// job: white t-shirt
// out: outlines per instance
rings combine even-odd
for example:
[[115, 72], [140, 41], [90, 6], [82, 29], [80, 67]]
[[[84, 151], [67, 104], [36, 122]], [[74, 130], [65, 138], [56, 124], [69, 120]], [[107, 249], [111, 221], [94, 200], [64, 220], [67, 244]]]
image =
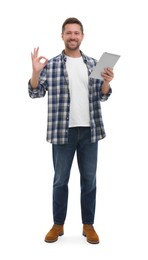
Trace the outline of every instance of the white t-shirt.
[[69, 57], [67, 56], [66, 68], [68, 73], [69, 81], [70, 101], [70, 110], [69, 127], [76, 127], [81, 126], [86, 127], [90, 126], [89, 105], [88, 81], [88, 73], [87, 68], [82, 58], [83, 57], [75, 58]]

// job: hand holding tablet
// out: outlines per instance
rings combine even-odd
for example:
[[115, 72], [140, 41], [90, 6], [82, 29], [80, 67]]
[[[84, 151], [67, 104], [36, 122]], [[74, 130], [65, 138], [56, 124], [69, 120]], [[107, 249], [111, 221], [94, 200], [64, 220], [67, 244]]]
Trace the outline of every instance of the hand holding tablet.
[[101, 79], [102, 81], [103, 77], [101, 75], [104, 71], [105, 68], [109, 68], [113, 69], [113, 68], [120, 57], [120, 55], [110, 53], [106, 52], [104, 52], [97, 63], [95, 67], [89, 76], [90, 78]]

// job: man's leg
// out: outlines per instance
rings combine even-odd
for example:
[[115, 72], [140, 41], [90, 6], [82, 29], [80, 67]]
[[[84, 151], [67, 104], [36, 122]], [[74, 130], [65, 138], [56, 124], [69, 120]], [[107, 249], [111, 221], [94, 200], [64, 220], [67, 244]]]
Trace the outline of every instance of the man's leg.
[[83, 235], [87, 237], [87, 242], [94, 244], [98, 244], [99, 242], [99, 237], [96, 232], [93, 226], [95, 213], [96, 195], [96, 178], [97, 160], [98, 142], [94, 143], [90, 143], [90, 129], [88, 128], [80, 129], [79, 140], [79, 144], [77, 148], [77, 156], [80, 173], [81, 181], [81, 210], [82, 214], [83, 230]]
[[55, 175], [54, 174], [53, 189], [53, 215], [54, 223], [57, 224], [64, 224], [66, 216], [67, 211], [68, 193], [68, 184], [72, 163], [74, 156], [76, 148], [76, 139], [75, 135], [76, 133], [75, 128], [71, 128], [73, 129], [69, 129], [69, 140], [68, 144], [58, 145], [53, 145], [53, 160]]
[[69, 129], [69, 139], [68, 144], [60, 145], [53, 145], [53, 160], [55, 175], [54, 174], [53, 189], [53, 216], [54, 224], [50, 230], [46, 235], [45, 237], [45, 241], [50, 243], [58, 240], [58, 237], [64, 234], [64, 224], [66, 216], [67, 211], [68, 193], [68, 184], [70, 173], [71, 167], [75, 152], [76, 148], [75, 139], [76, 141], [75, 134], [76, 132], [74, 128], [73, 129]]
[[98, 142], [94, 143], [91, 143], [90, 136], [90, 128], [81, 128], [80, 133], [80, 139], [79, 144], [77, 148], [77, 154], [78, 164], [80, 172], [81, 184], [81, 200], [82, 220], [83, 224], [93, 224], [94, 222], [95, 209], [96, 199], [96, 178], [97, 160]]

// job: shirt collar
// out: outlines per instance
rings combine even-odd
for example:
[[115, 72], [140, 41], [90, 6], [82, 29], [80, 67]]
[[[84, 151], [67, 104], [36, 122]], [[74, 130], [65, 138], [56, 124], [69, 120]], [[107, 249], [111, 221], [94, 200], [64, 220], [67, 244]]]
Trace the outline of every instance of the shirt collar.
[[[82, 56], [84, 62], [87, 63], [88, 61], [88, 59], [86, 55], [80, 50], [80, 52]], [[61, 57], [64, 62], [66, 62], [67, 59], [65, 54], [64, 51], [64, 49], [61, 54]]]

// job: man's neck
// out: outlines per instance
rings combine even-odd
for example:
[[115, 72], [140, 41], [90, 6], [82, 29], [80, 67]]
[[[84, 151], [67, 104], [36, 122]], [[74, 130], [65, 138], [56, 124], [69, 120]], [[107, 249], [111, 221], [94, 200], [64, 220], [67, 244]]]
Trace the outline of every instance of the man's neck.
[[64, 51], [65, 55], [66, 55], [70, 57], [76, 58], [81, 57], [81, 53], [80, 50], [75, 50], [73, 51], [66, 49]]

